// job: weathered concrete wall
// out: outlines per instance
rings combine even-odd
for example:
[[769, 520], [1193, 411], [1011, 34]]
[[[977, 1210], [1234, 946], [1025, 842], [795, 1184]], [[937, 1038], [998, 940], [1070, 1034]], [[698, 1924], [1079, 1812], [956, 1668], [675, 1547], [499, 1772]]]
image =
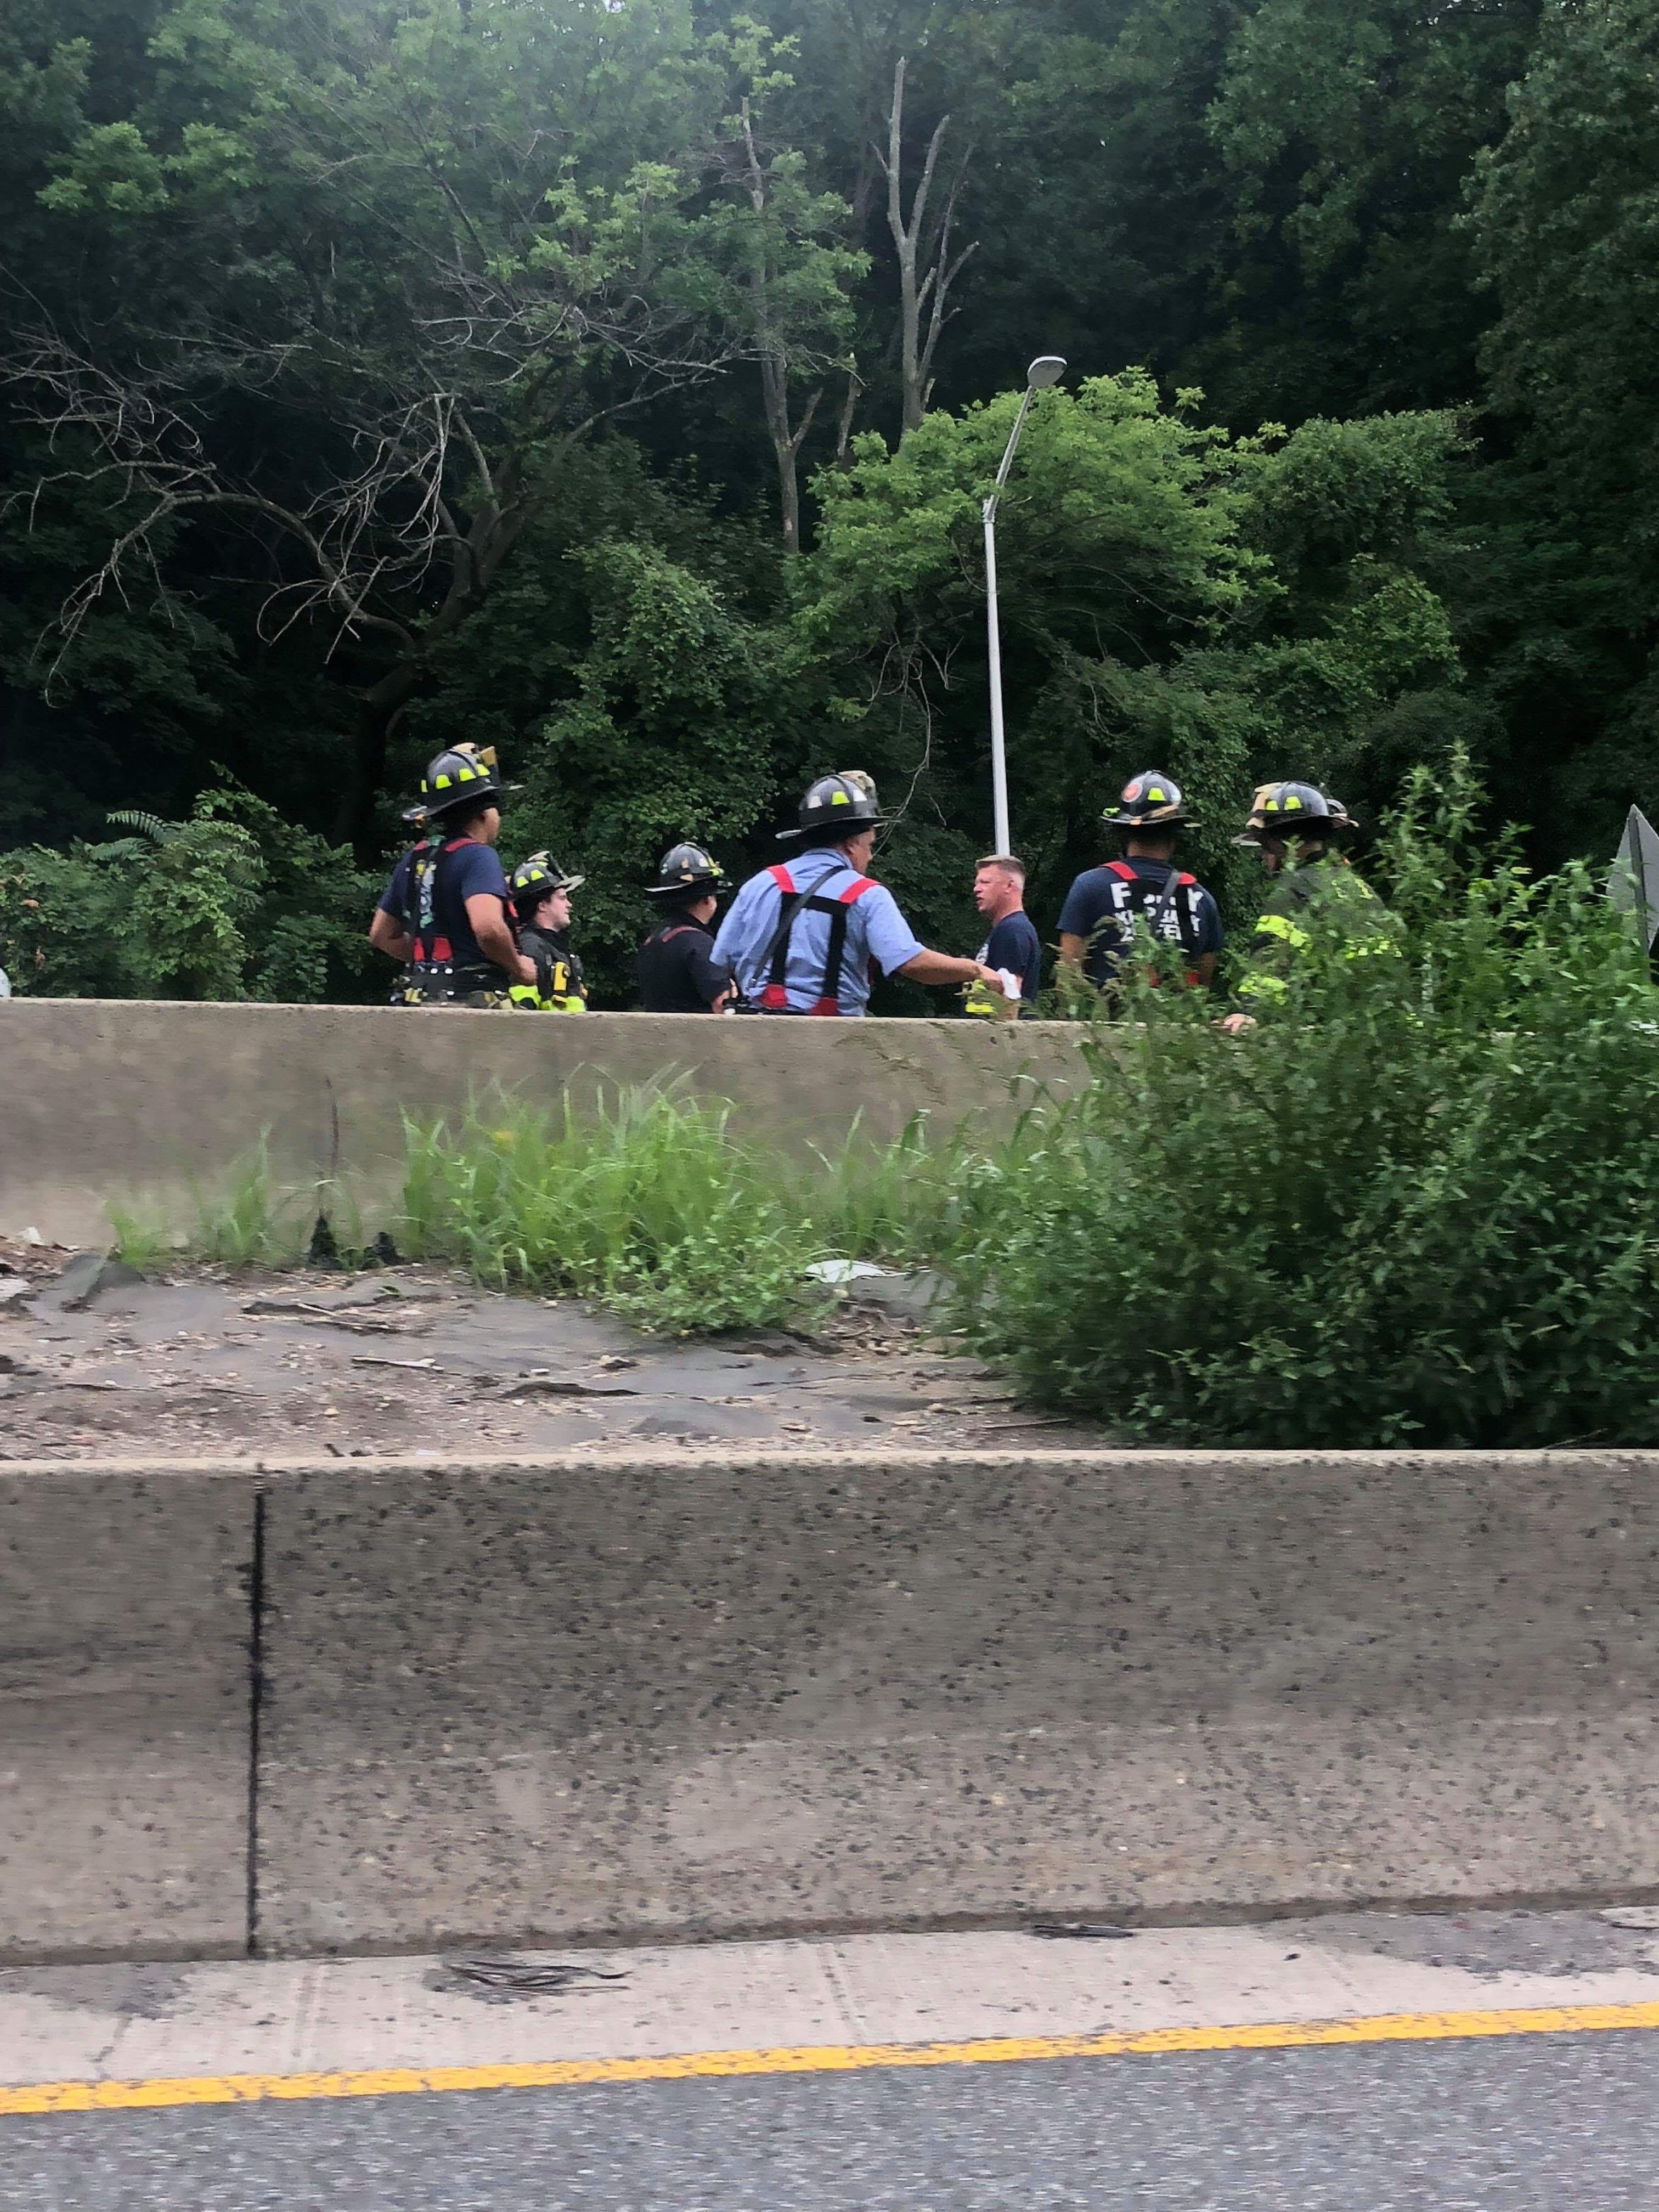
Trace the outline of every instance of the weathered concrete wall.
[[249, 1786], [249, 1642], [252, 1486], [192, 1472], [20, 1466], [0, 1470], [0, 1957], [233, 1955], [246, 1947]]
[[526, 1098], [590, 1103], [599, 1090], [678, 1074], [697, 1095], [734, 1102], [734, 1127], [757, 1139], [839, 1146], [857, 1119], [873, 1139], [890, 1139], [920, 1110], [945, 1127], [981, 1115], [988, 1127], [1006, 1127], [1042, 1084], [1062, 1088], [1082, 1073], [1076, 1028], [1062, 1024], [994, 1025], [963, 1020], [827, 1022], [621, 1014], [537, 1018], [457, 1011], [418, 1014], [384, 1008], [15, 1000], [0, 1006], [0, 1053], [7, 1092], [6, 1138], [0, 1148], [0, 1235], [34, 1226], [49, 1240], [91, 1243], [107, 1235], [106, 1202], [137, 1203], [191, 1218], [191, 1186], [207, 1192], [266, 1133], [277, 1177], [297, 1186], [328, 1175], [338, 1140], [339, 1170], [367, 1206], [384, 1206], [395, 1194], [402, 1142], [399, 1108], [421, 1115], [463, 1108], [471, 1091], [498, 1088]]
[[[94, 1479], [56, 1469], [11, 1470], [6, 1526], [26, 1595], [74, 1565], [87, 1630], [21, 1679], [71, 1702], [100, 1753], [55, 1759], [45, 1731], [26, 1770], [10, 1744], [33, 1710], [0, 1672], [0, 1767], [27, 1777], [0, 1799], [0, 1851], [47, 1868], [53, 1833], [90, 1835], [110, 1803], [148, 1804], [159, 1833], [189, 1837], [194, 1859], [111, 1852], [125, 1889], [33, 1875], [21, 1914], [6, 1881], [0, 1954], [151, 1947], [180, 1939], [166, 1881], [228, 1899], [241, 1862], [221, 1799], [228, 1773], [216, 1699], [228, 1620], [180, 1598], [179, 1579], [222, 1592], [240, 1515], [263, 1493], [265, 1669], [257, 1787], [258, 1938], [271, 1951], [939, 1920], [1042, 1910], [1169, 1914], [1355, 1900], [1589, 1894], [1659, 1886], [1659, 1455], [713, 1455], [611, 1462], [356, 1463], [120, 1478], [143, 1526], [179, 1532], [184, 1548], [122, 1571], [120, 1545], [87, 1546], [105, 1508]], [[224, 1927], [224, 1905], [199, 1916], [207, 1942]]]

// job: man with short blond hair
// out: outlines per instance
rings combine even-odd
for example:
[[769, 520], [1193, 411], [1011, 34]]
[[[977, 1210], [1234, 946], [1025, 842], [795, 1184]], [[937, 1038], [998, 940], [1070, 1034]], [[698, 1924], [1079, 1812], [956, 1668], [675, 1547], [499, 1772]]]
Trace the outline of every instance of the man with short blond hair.
[[1041, 979], [1042, 946], [1036, 932], [1023, 906], [1027, 866], [1018, 855], [992, 854], [977, 861], [974, 886], [975, 905], [992, 927], [976, 957], [982, 966], [1015, 978], [1018, 996], [1008, 998], [1006, 987], [995, 989], [981, 981], [969, 986], [964, 1011], [978, 1018], [1017, 1019], [1031, 1014]]

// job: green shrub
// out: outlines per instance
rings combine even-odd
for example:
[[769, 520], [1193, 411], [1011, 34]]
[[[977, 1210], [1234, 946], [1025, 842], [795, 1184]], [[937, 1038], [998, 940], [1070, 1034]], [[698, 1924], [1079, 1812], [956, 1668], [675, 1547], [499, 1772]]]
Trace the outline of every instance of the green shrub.
[[349, 852], [286, 823], [272, 808], [238, 788], [204, 793], [184, 823], [130, 811], [110, 815], [111, 826], [130, 833], [103, 843], [21, 848], [0, 855], [0, 960], [19, 993], [40, 996], [312, 1001], [362, 988], [373, 959], [365, 934], [379, 882], [355, 869]]
[[1282, 1001], [1243, 1038], [1219, 1035], [1211, 1004], [1131, 982], [1125, 1020], [1090, 1045], [1096, 1079], [1086, 1093], [1035, 1117], [955, 1261], [967, 1324], [1042, 1400], [1109, 1419], [1146, 1440], [1279, 1446], [1421, 1444], [1483, 1446], [1653, 1440], [1659, 1391], [1659, 1231], [1653, 1194], [1659, 1150], [1659, 1007], [1635, 944], [1583, 870], [1531, 883], [1505, 853], [1483, 857], [1471, 838], [1467, 788], [1433, 808], [1419, 779], [1379, 863], [1403, 929], [1398, 955], [1346, 959], [1340, 939], [1318, 930]]

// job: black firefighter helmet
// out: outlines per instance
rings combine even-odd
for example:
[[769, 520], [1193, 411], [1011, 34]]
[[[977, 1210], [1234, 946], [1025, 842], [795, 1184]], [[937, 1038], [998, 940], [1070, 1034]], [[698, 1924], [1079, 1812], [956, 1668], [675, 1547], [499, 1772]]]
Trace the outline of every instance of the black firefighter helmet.
[[1169, 830], [1196, 829], [1199, 825], [1187, 812], [1182, 788], [1164, 771], [1150, 769], [1134, 775], [1123, 787], [1116, 810], [1109, 810], [1103, 817], [1106, 826], [1128, 831], [1138, 830]]
[[706, 848], [690, 842], [681, 842], [662, 855], [656, 880], [646, 887], [648, 896], [693, 899], [722, 892], [726, 886], [726, 872]]
[[519, 787], [501, 783], [497, 772], [497, 757], [494, 747], [480, 748], [467, 741], [440, 752], [428, 763], [422, 778], [419, 804], [405, 811], [404, 821], [416, 826], [427, 821], [441, 819], [463, 808], [472, 813], [496, 802], [506, 793]]
[[582, 876], [567, 876], [545, 851], [531, 855], [516, 868], [509, 880], [509, 890], [514, 910], [521, 921], [527, 918], [543, 901], [559, 891], [572, 892], [586, 880]]
[[882, 814], [873, 780], [862, 770], [851, 770], [826, 775], [812, 782], [800, 805], [798, 828], [778, 832], [779, 842], [803, 840], [811, 844], [834, 843], [862, 830], [883, 826], [891, 818]]
[[1234, 842], [1240, 846], [1258, 846], [1265, 836], [1277, 840], [1333, 841], [1352, 832], [1358, 826], [1339, 801], [1334, 803], [1317, 787], [1304, 781], [1289, 779], [1257, 787], [1245, 830]]

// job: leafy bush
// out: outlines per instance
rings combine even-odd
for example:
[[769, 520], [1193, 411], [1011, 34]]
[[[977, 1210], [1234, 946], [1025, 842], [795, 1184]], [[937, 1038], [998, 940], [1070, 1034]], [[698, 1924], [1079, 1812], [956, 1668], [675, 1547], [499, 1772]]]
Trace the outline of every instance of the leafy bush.
[[1198, 997], [1132, 986], [1131, 1021], [1098, 1035], [1088, 1092], [1035, 1117], [957, 1261], [964, 1311], [980, 1344], [1004, 1354], [1038, 1398], [1105, 1417], [1148, 1440], [1288, 1446], [1652, 1442], [1659, 1384], [1659, 1243], [1651, 1192], [1659, 1143], [1659, 1006], [1634, 943], [1582, 868], [1534, 883], [1504, 853], [1483, 857], [1470, 835], [1472, 793], [1456, 784], [1437, 806], [1419, 776], [1382, 858], [1391, 901], [1406, 925], [1398, 956], [1349, 959], [1340, 939], [1318, 930], [1282, 1001], [1243, 1038], [1223, 1037]]
[[355, 869], [349, 852], [289, 824], [268, 805], [238, 789], [204, 793], [186, 821], [173, 823], [142, 812], [112, 814], [110, 824], [129, 834], [106, 842], [21, 848], [0, 856], [0, 961], [19, 992], [40, 996], [316, 1001], [362, 979], [370, 960], [365, 930], [379, 883]]

